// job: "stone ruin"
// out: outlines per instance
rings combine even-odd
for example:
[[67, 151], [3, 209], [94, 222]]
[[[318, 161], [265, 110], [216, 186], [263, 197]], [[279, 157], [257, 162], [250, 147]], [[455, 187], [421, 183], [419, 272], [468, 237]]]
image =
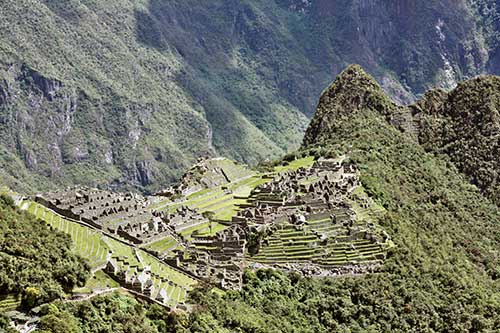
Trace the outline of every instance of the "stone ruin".
[[148, 202], [142, 197], [132, 193], [116, 193], [81, 187], [58, 192], [53, 192], [42, 195], [37, 195], [35, 201], [70, 219], [81, 221], [89, 224], [97, 228], [109, 231], [113, 231], [113, 221], [128, 219], [134, 219], [143, 221], [148, 219], [146, 207]]
[[209, 222], [208, 218], [199, 213], [196, 209], [192, 209], [186, 206], [180, 206], [175, 212], [164, 215], [163, 219], [168, 226], [172, 228], [175, 232], [179, 234], [183, 231], [187, 229], [195, 227]]
[[186, 229], [208, 222], [209, 220], [196, 211], [184, 206], [171, 213], [157, 212], [148, 208], [149, 202], [140, 195], [129, 193], [124, 194], [85, 188], [76, 188], [64, 191], [35, 196], [36, 201], [68, 219], [74, 220], [85, 223], [137, 245], [150, 243], [161, 239], [167, 236], [180, 233]]
[[[258, 248], [268, 246], [266, 237], [248, 237], [252, 234], [257, 235], [265, 233], [269, 235], [287, 228], [292, 228], [292, 232], [300, 232], [308, 228], [308, 236], [315, 240], [308, 245], [318, 249], [318, 260], [312, 259], [305, 264], [289, 263], [280, 267], [302, 267], [304, 274], [332, 275], [358, 272], [375, 267], [376, 263], [359, 264], [355, 262], [348, 262], [341, 266], [326, 263], [321, 260], [332, 255], [326, 249], [329, 244], [335, 246], [337, 237], [341, 237], [346, 242], [355, 241], [373, 243], [375, 249], [380, 238], [370, 226], [361, 226], [356, 224], [357, 216], [351, 204], [354, 190], [360, 185], [355, 166], [336, 160], [320, 159], [310, 168], [281, 173], [270, 182], [259, 186], [252, 193], [251, 198], [232, 219], [231, 227], [213, 236], [195, 236], [186, 249], [178, 252], [167, 262], [208, 282], [219, 285], [222, 289], [240, 289], [242, 281], [242, 268], [246, 266], [247, 259], [253, 265], [259, 261], [252, 257], [247, 257], [250, 238], [258, 240]], [[330, 230], [328, 226], [338, 226], [345, 234]], [[310, 226], [310, 221], [322, 221], [315, 228]], [[369, 202], [362, 201], [361, 205], [368, 206]], [[354, 247], [353, 243], [348, 243], [350, 248]], [[372, 246], [363, 243], [364, 248]], [[283, 246], [293, 246], [294, 242]]]
[[155, 193], [156, 196], [161, 196], [174, 199], [194, 193], [204, 189], [219, 187], [234, 181], [238, 178], [252, 176], [254, 172], [242, 165], [237, 164], [224, 158], [216, 158], [200, 157], [197, 161], [181, 178], [178, 184]]
[[242, 274], [244, 265], [246, 244], [247, 243], [245, 231], [239, 225], [233, 225], [227, 229], [216, 233], [214, 236], [197, 236], [191, 241], [187, 250], [183, 251], [177, 251], [174, 257], [169, 259], [168, 263], [185, 271], [188, 271], [199, 278], [203, 280], [217, 285], [223, 289], [240, 289], [242, 285]]
[[210, 159], [206, 157], [200, 157], [195, 165], [192, 166], [181, 178], [178, 184], [167, 188], [154, 194], [157, 196], [162, 196], [172, 198], [186, 196], [206, 188], [211, 188], [220, 186], [228, 183], [231, 181], [229, 177], [226, 173], [223, 168], [216, 166], [211, 166], [210, 162], [217, 159]]
[[329, 217], [328, 210], [336, 208], [349, 210], [346, 199], [359, 184], [356, 168], [352, 165], [345, 165], [336, 160], [319, 159], [310, 169], [301, 168], [296, 171], [290, 171], [281, 173], [270, 182], [259, 186], [252, 193], [252, 198], [249, 204], [243, 206], [243, 210], [239, 211], [237, 215], [232, 218], [233, 223], [246, 225], [274, 223], [281, 221], [287, 221], [296, 210], [302, 210], [309, 214], [322, 214]]
[[[168, 285], [169, 287], [182, 288], [166, 278], [152, 272], [149, 266], [143, 266], [136, 264], [130, 264], [123, 258], [117, 256], [111, 257], [110, 254], [106, 265], [104, 271], [122, 286], [138, 294], [164, 305], [168, 303], [169, 297], [167, 291], [163, 286]], [[160, 282], [156, 290], [154, 280], [158, 280]], [[176, 306], [182, 308], [184, 304], [180, 303]]]
[[153, 287], [152, 274], [149, 267], [141, 267], [138, 265], [129, 265], [126, 270], [121, 267], [125, 263], [118, 257], [108, 259], [108, 260], [104, 271], [113, 278], [128, 289], [150, 296], [154, 290]]
[[[358, 224], [356, 214], [351, 204], [354, 200], [359, 201], [354, 194], [355, 189], [360, 185], [356, 167], [338, 160], [318, 159], [310, 169], [301, 168], [295, 171], [282, 172], [270, 182], [257, 187], [253, 192], [250, 200], [237, 215], [232, 218], [232, 223], [242, 226], [256, 243], [248, 244], [254, 255], [249, 260], [284, 267], [286, 261], [299, 261], [309, 265], [316, 264], [324, 268], [341, 271], [337, 266], [341, 265], [340, 261], [336, 262], [329, 259], [334, 253], [340, 253], [339, 248], [345, 243], [348, 248], [341, 251], [348, 253], [356, 251], [355, 243], [360, 244], [359, 257], [351, 256], [357, 260], [346, 259], [344, 266], [350, 265], [353, 272], [358, 270], [357, 259], [377, 261], [384, 258], [384, 254], [377, 252], [383, 242], [388, 240], [377, 232], [374, 225]], [[288, 246], [296, 246], [300, 240], [308, 244], [297, 250], [299, 254], [287, 253]], [[268, 256], [264, 254], [259, 255], [259, 249], [271, 246], [272, 250]], [[371, 203], [366, 198], [360, 205], [366, 209]], [[273, 235], [283, 235], [284, 241], [280, 238], [268, 239]], [[300, 256], [300, 250], [305, 254]], [[273, 258], [278, 258], [274, 263]], [[343, 241], [337, 244], [339, 239]]]
[[[355, 190], [360, 185], [356, 166], [338, 160], [318, 159], [312, 167], [279, 173], [273, 180], [254, 189], [247, 203], [241, 205], [237, 215], [233, 216], [230, 227], [213, 235], [191, 234], [189, 238], [181, 235], [187, 230], [210, 222], [208, 218], [191, 208], [182, 206], [171, 212], [158, 212], [148, 209], [149, 202], [141, 196], [129, 193], [123, 194], [84, 188], [71, 189], [66, 191], [37, 196], [35, 200], [67, 218], [82, 222], [138, 245], [148, 244], [169, 236], [174, 238], [179, 247], [162, 259], [168, 264], [223, 289], [240, 289], [242, 284], [242, 273], [248, 262], [251, 267], [279, 267], [283, 269], [299, 269], [306, 275], [334, 275], [349, 272], [354, 274], [376, 267], [376, 261], [384, 258], [384, 252], [372, 250], [382, 248], [381, 243], [388, 240], [388, 234], [379, 234], [373, 224], [361, 225], [357, 223], [357, 216], [352, 205], [353, 200], [363, 208], [369, 208], [373, 203], [368, 197], [357, 197]], [[145, 268], [131, 267], [124, 271], [118, 258], [109, 258], [106, 271], [129, 289], [161, 301], [166, 298], [165, 290], [153, 290], [152, 273]], [[352, 253], [370, 254], [367, 263], [358, 262], [347, 256], [345, 262], [335, 259], [338, 253]], [[185, 194], [191, 191], [181, 186], [172, 192]], [[299, 247], [299, 255], [286, 252], [294, 247]], [[218, 186], [208, 183], [202, 186]], [[300, 251], [308, 254], [301, 257]], [[302, 249], [296, 244], [304, 244]], [[206, 164], [200, 162], [199, 168]]]

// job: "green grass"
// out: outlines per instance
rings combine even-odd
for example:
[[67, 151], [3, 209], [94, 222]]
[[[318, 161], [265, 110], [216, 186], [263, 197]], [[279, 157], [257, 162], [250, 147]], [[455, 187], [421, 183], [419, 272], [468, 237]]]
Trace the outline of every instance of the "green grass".
[[119, 283], [114, 280], [101, 270], [94, 272], [92, 277], [88, 280], [85, 286], [81, 288], [76, 288], [72, 290], [75, 293], [89, 294], [98, 289], [115, 288], [120, 287]]
[[[197, 282], [190, 277], [161, 262], [146, 252], [132, 247], [115, 240], [100, 233], [92, 229], [62, 218], [46, 208], [34, 202], [30, 202], [27, 210], [46, 222], [52, 227], [70, 235], [74, 244], [74, 251], [86, 259], [95, 268], [106, 263], [108, 250], [112, 252], [112, 256], [128, 263], [128, 265], [141, 267], [150, 266], [151, 271], [168, 280], [174, 283], [176, 289], [183, 288], [192, 289]], [[84, 288], [75, 290], [79, 292], [88, 292], [92, 289], [107, 283], [114, 284], [106, 279], [102, 272], [97, 271], [93, 281], [93, 277]], [[175, 295], [182, 295], [179, 299], [181, 302], [185, 300], [185, 294], [178, 293]], [[177, 299], [168, 301], [170, 305], [175, 305], [178, 301]], [[136, 254], [136, 250], [143, 261], [141, 263]], [[122, 269], [126, 270], [129, 267], [122, 264]], [[159, 288], [159, 283], [156, 283], [155, 288]]]
[[233, 207], [230, 209], [226, 209], [222, 211], [215, 213], [215, 219], [222, 221], [228, 222], [232, 220], [232, 217], [236, 215], [239, 210], [239, 208], [237, 207]]
[[[170, 212], [174, 212], [180, 206], [185, 205], [191, 208], [198, 209], [200, 213], [209, 212], [215, 213], [213, 219], [217, 221], [224, 221], [229, 222], [233, 216], [235, 216], [240, 209], [239, 206], [248, 202], [246, 198], [248, 198], [253, 190], [258, 186], [270, 181], [269, 177], [263, 174], [257, 174], [250, 177], [224, 185], [233, 192], [230, 194], [225, 194], [221, 186], [215, 188], [202, 190], [187, 196], [187, 201], [164, 206], [169, 202], [167, 200], [162, 203], [155, 204], [154, 207]], [[181, 234], [186, 235], [184, 231]], [[193, 231], [197, 229], [196, 227]]]
[[[47, 223], [53, 228], [68, 234], [72, 237], [74, 251], [87, 260], [91, 267], [96, 268], [106, 263], [106, 257], [109, 249], [105, 242], [102, 239], [102, 235], [93, 229], [82, 226], [76, 223], [65, 219], [49, 210], [45, 207], [34, 202], [27, 201], [28, 205], [28, 211]], [[23, 202], [21, 206], [25, 203]]]
[[162, 239], [144, 246], [144, 248], [153, 251], [157, 252], [160, 254], [162, 254], [169, 249], [171, 249], [177, 244], [175, 239], [170, 236], [169, 236], [162, 238]]
[[285, 165], [281, 165], [277, 166], [274, 168], [275, 172], [281, 172], [286, 171], [297, 170], [300, 168], [307, 168], [312, 166], [314, 162], [314, 158], [313, 156], [309, 156], [309, 157], [302, 158], [294, 160], [290, 162]]
[[201, 211], [213, 211], [211, 208], [225, 202], [225, 201], [229, 201], [233, 199], [233, 195], [231, 194], [227, 194], [229, 195], [223, 195], [213, 199], [197, 204], [190, 202], [187, 203], [187, 205], [191, 206], [191, 207], [199, 209]]
[[216, 234], [216, 233], [224, 230], [228, 228], [229, 227], [222, 224], [214, 222], [211, 222], [212, 227], [211, 229], [209, 228], [204, 229], [201, 233], [198, 234], [198, 236], [212, 236]]
[[209, 193], [213, 190], [211, 188], [207, 188], [193, 193], [187, 196], [186, 199], [191, 200]]
[[255, 172], [247, 168], [242, 165], [237, 164], [233, 161], [229, 159], [223, 158], [225, 159], [213, 160], [213, 164], [217, 167], [222, 168], [232, 183], [233, 182], [242, 178], [251, 176]]
[[191, 239], [194, 232], [203, 230], [208, 228], [211, 222], [208, 222], [203, 224], [191, 227], [182, 231], [180, 234], [185, 237], [189, 239]]
[[19, 296], [11, 295], [4, 295], [0, 296], [0, 313], [11, 311], [16, 309], [20, 306], [21, 302], [21, 300]]

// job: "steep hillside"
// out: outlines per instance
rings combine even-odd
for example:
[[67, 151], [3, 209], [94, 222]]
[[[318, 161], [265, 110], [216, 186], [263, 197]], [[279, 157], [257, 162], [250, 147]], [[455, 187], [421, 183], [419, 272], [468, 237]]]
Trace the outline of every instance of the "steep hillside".
[[[400, 107], [393, 103], [371, 77], [358, 66], [351, 66], [322, 94], [317, 111], [306, 133], [303, 146], [295, 155], [325, 157], [349, 156], [349, 162], [358, 168], [362, 187], [378, 207], [380, 226], [390, 235], [395, 246], [391, 246], [384, 261], [376, 272], [355, 276], [350, 275], [333, 278], [306, 278], [297, 272], [285, 273], [273, 269], [247, 270], [243, 277], [244, 285], [241, 291], [211, 292], [202, 287], [190, 293], [190, 300], [197, 305], [191, 313], [174, 312], [168, 317], [158, 308], [143, 307], [130, 300], [116, 295], [101, 297], [78, 304], [53, 304], [45, 308], [40, 323], [44, 330], [56, 332], [62, 327], [89, 332], [105, 326], [110, 330], [134, 326], [146, 331], [227, 332], [237, 331], [262, 332], [335, 332], [339, 331], [398, 332], [420, 331], [431, 332], [491, 332], [500, 327], [500, 234], [500, 208], [490, 200], [458, 170], [447, 155], [428, 152], [417, 142], [426, 129], [423, 125], [428, 116], [436, 114], [448, 94], [436, 89], [412, 107]], [[294, 161], [286, 167], [306, 165], [313, 162], [311, 157]], [[464, 100], [474, 100], [476, 92], [463, 92]], [[462, 111], [468, 114], [473, 112], [465, 107]], [[117, 305], [122, 311], [115, 313]], [[280, 173], [283, 166], [275, 169]]]
[[154, 191], [171, 182], [200, 155], [223, 155], [248, 163], [279, 155], [299, 146], [302, 134], [321, 90], [347, 63], [356, 62], [366, 67], [398, 101], [408, 102], [431, 86], [451, 87], [458, 79], [484, 72], [498, 73], [498, 9], [493, 1], [446, 0], [419, 2], [288, 0], [235, 2], [230, 0], [200, 1], [115, 0], [111, 1], [79, 0], [51, 0], [21, 1], [7, 0], [0, 5], [0, 177], [15, 188], [29, 190], [79, 183]]
[[75, 287], [83, 285], [88, 276], [89, 268], [80, 257], [74, 255], [71, 249], [71, 240], [67, 235], [54, 231], [30, 214], [22, 212], [16, 208], [11, 198], [0, 194], [0, 312], [15, 309], [22, 302], [24, 307], [30, 308], [36, 305], [62, 297]]
[[[280, 153], [291, 143], [298, 145], [300, 133], [307, 119], [296, 110], [294, 116], [282, 106], [270, 116], [281, 114], [283, 125], [274, 120], [266, 122], [290, 131], [284, 134], [295, 133], [296, 139], [274, 135], [273, 141], [265, 135], [235, 107], [208, 94], [205, 109], [181, 85], [186, 65], [175, 46], [166, 44], [162, 49], [150, 47], [141, 38], [154, 32], [154, 27], [144, 26], [143, 17], [148, 17], [147, 2], [137, 3], [131, 1], [95, 2], [66, 1], [61, 3], [49, 1], [23, 2], [2, 2], [2, 46], [0, 58], [2, 62], [1, 106], [2, 110], [2, 169], [9, 177], [29, 179], [23, 172], [24, 167], [32, 174], [44, 176], [43, 183], [34, 179], [25, 186], [56, 183], [115, 184], [119, 186], [157, 187], [170, 182], [198, 156], [215, 153], [211, 139], [221, 147], [221, 142], [235, 148], [219, 150], [250, 162]], [[216, 118], [227, 127], [221, 129], [208, 123]], [[206, 92], [205, 86], [191, 87], [199, 94]], [[220, 112], [216, 117], [209, 112]], [[11, 166], [18, 161], [18, 167]]]
[[390, 123], [416, 142], [420, 143], [425, 150], [432, 153], [447, 155], [459, 170], [467, 176], [470, 182], [478, 187], [488, 197], [497, 203], [500, 195], [498, 172], [500, 161], [498, 153], [499, 149], [500, 117], [500, 76], [483, 76], [459, 83], [456, 88], [448, 92], [442, 89], [430, 90], [414, 104], [406, 106], [398, 106], [385, 93], [375, 80], [371, 77], [359, 66], [354, 65], [347, 68], [322, 96], [318, 107], [317, 116], [313, 118], [304, 140], [305, 145], [331, 137], [331, 133], [342, 129], [351, 116], [364, 108], [369, 108], [381, 115]]
[[344, 129], [353, 116], [358, 116], [360, 111], [366, 108], [372, 109], [389, 118], [396, 114], [400, 107], [388, 98], [382, 89], [374, 79], [370, 76], [358, 65], [351, 65], [341, 73], [328, 89], [321, 96], [316, 113], [312, 120], [306, 132], [304, 139], [304, 145], [307, 146], [322, 141], [328, 141], [332, 138], [333, 134]]
[[[419, 138], [422, 145], [429, 151], [448, 155], [460, 171], [469, 177], [470, 181], [481, 189], [485, 194], [498, 204], [500, 196], [500, 180], [498, 176], [500, 165], [500, 157], [499, 153], [500, 145], [500, 77], [494, 76], [485, 76], [461, 83], [457, 88], [447, 94], [442, 92], [431, 92], [414, 109], [419, 118], [421, 131]], [[428, 103], [432, 103], [432, 108], [426, 107]]]
[[244, 330], [294, 332], [366, 331], [487, 332], [500, 328], [500, 284], [499, 239], [500, 209], [465, 179], [451, 163], [424, 150], [413, 138], [397, 129], [387, 120], [390, 113], [399, 111], [389, 99], [380, 95], [380, 90], [369, 76], [356, 65], [346, 70], [322, 96], [317, 112], [307, 132], [302, 153], [340, 154], [349, 153], [352, 161], [360, 168], [362, 185], [386, 210], [383, 226], [393, 237], [396, 247], [386, 261], [382, 272], [361, 277], [349, 277], [331, 280], [313, 280], [263, 271], [246, 274], [246, 285], [240, 294], [221, 296], [199, 293], [192, 296], [204, 306], [192, 315], [189, 328], [193, 331], [233, 330], [241, 326]]

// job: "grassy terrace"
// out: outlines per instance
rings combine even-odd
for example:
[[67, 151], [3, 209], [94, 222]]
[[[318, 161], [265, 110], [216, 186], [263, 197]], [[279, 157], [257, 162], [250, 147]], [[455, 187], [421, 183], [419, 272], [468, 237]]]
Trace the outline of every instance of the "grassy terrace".
[[85, 286], [81, 288], [75, 288], [73, 291], [77, 293], [85, 294], [92, 293], [93, 290], [105, 289], [110, 288], [116, 288], [120, 287], [119, 283], [115, 281], [105, 273], [100, 270], [94, 273], [92, 277], [88, 280]]
[[[277, 231], [267, 238], [267, 245], [263, 246], [257, 255], [248, 259], [257, 262], [271, 264], [280, 264], [290, 262], [311, 262], [325, 266], [340, 266], [355, 263], [371, 263], [380, 262], [388, 247], [393, 246], [391, 241], [381, 244], [373, 243], [364, 239], [352, 239], [347, 233], [347, 228], [340, 223], [333, 224], [329, 217], [315, 220], [308, 220], [302, 230], [297, 230], [293, 225], [285, 225], [282, 229]], [[374, 221], [384, 210], [369, 199], [363, 189], [359, 187], [354, 192], [355, 198], [351, 203], [357, 216], [357, 225], [362, 226]], [[319, 235], [328, 235], [327, 243], [321, 242]], [[367, 201], [369, 207], [362, 207], [360, 202]], [[336, 217], [340, 219], [343, 215], [339, 213]]]
[[[122, 270], [126, 271], [133, 267], [150, 267], [155, 276], [153, 298], [162, 287], [166, 290], [168, 304], [172, 306], [184, 300], [188, 291], [196, 284], [195, 280], [165, 264], [146, 252], [132, 247], [104, 235], [98, 231], [63, 218], [43, 206], [31, 201], [24, 201], [19, 206], [29, 211], [55, 229], [71, 235], [74, 246], [74, 251], [86, 259], [95, 271], [94, 275], [88, 282], [86, 286], [74, 291], [81, 293], [90, 292], [94, 289], [114, 287], [118, 284], [100, 270], [107, 263], [108, 252], [119, 262]], [[291, 162], [289, 165], [276, 167], [276, 173], [264, 174], [242, 174], [238, 168], [233, 170], [231, 165], [227, 165], [225, 171], [230, 178], [238, 180], [225, 185], [210, 189], [205, 189], [187, 196], [185, 201], [176, 203], [165, 201], [156, 204], [151, 208], [172, 211], [184, 204], [201, 212], [211, 212], [213, 221], [184, 230], [180, 234], [188, 239], [212, 235], [228, 227], [220, 222], [230, 222], [232, 217], [237, 213], [241, 205], [248, 203], [251, 192], [258, 186], [271, 180], [278, 172], [311, 166], [313, 162], [313, 158], [306, 158]], [[159, 255], [166, 255], [177, 247], [177, 243], [173, 237], [166, 237], [150, 244], [144, 245], [145, 249], [155, 252]], [[312, 250], [305, 245], [315, 239], [298, 235], [294, 238], [289, 238], [295, 243], [296, 247], [288, 249], [290, 257], [313, 255]], [[278, 239], [279, 242], [288, 241], [287, 236], [283, 234], [283, 240]], [[305, 251], [301, 246], [306, 246]]]
[[218, 224], [211, 222], [207, 222], [209, 223], [206, 223], [183, 230], [180, 234], [187, 239], [191, 239], [193, 234], [196, 233], [200, 233], [207, 230], [210, 230], [210, 225], [218, 225]]
[[103, 240], [103, 236], [98, 232], [90, 228], [85, 227], [74, 222], [65, 219], [49, 210], [43, 206], [33, 202], [26, 201], [21, 204], [22, 208], [26, 209], [40, 219], [48, 223], [54, 229], [61, 231], [70, 235], [73, 241], [75, 252], [87, 260], [91, 267], [95, 269], [105, 264], [107, 259], [107, 255], [109, 248]]
[[[185, 201], [174, 203], [168, 200], [165, 200], [155, 204], [151, 209], [157, 209], [165, 211], [172, 211], [182, 205], [186, 205], [190, 207], [199, 209], [202, 212], [211, 212], [215, 213], [215, 219], [227, 221], [230, 221], [232, 216], [238, 211], [238, 205], [246, 202], [252, 190], [260, 185], [270, 181], [277, 173], [289, 170], [296, 170], [302, 167], [310, 167], [314, 162], [314, 157], [308, 157], [295, 160], [286, 165], [275, 167], [274, 173], [264, 174], [262, 173], [251, 176], [243, 175], [247, 177], [230, 183], [226, 185], [210, 189], [204, 189], [187, 196]], [[231, 190], [232, 194], [225, 193], [224, 188]]]
[[216, 166], [222, 168], [229, 179], [232, 181], [246, 177], [255, 173], [252, 170], [243, 165], [240, 165], [229, 159], [224, 158], [222, 159], [213, 160]]
[[20, 306], [21, 302], [21, 301], [20, 297], [12, 295], [3, 295], [1, 296], [0, 297], [0, 313], [4, 313], [5, 312], [14, 310]]
[[143, 248], [157, 253], [157, 255], [162, 256], [166, 255], [177, 248], [177, 244], [176, 240], [172, 237], [171, 236], [167, 236], [155, 242], [143, 246]]
[[278, 166], [275, 167], [275, 172], [279, 173], [280, 172], [293, 170], [297, 170], [302, 167], [304, 168], [308, 168], [312, 166], [314, 162], [314, 157], [310, 156], [312, 157], [307, 157], [295, 160], [290, 162], [286, 165], [282, 165]]
[[[232, 192], [230, 193], [224, 190], [221, 186], [210, 190], [206, 189], [199, 191], [188, 196], [186, 201], [182, 201], [177, 203], [170, 203], [167, 201], [155, 205], [155, 208], [164, 206], [159, 210], [169, 211], [171, 212], [183, 205], [198, 209], [202, 213], [211, 212], [213, 221], [209, 224], [205, 224], [186, 229], [180, 233], [186, 238], [191, 240], [195, 233], [204, 236], [212, 235], [227, 228], [226, 224], [230, 222], [232, 217], [237, 214], [240, 205], [247, 203], [252, 190], [258, 186], [270, 180], [266, 175], [256, 175], [224, 186]], [[153, 246], [161, 246], [159, 242]]]
[[110, 281], [97, 269], [106, 263], [108, 251], [111, 251], [113, 258], [119, 259], [123, 270], [128, 270], [131, 266], [144, 267], [150, 267], [151, 272], [161, 277], [154, 279], [154, 289], [153, 296], [155, 297], [161, 287], [168, 288], [167, 295], [170, 295], [166, 303], [170, 306], [174, 306], [180, 302], [184, 301], [188, 290], [192, 289], [197, 282], [187, 275], [170, 267], [144, 251], [137, 249], [104, 235], [93, 229], [65, 219], [54, 213], [43, 206], [31, 201], [25, 201], [21, 204], [21, 208], [26, 209], [42, 220], [46, 222], [55, 229], [66, 233], [70, 235], [74, 244], [74, 251], [76, 252], [88, 261], [92, 267], [96, 269], [95, 277], [88, 281], [87, 287], [75, 290], [77, 292], [88, 292], [95, 288], [101, 288], [108, 285], [112, 286], [116, 285], [116, 282]]
[[262, 248], [258, 255], [251, 258], [253, 261], [270, 264], [274, 263], [278, 264], [288, 262], [313, 262], [322, 265], [330, 266], [345, 265], [356, 262], [375, 262], [380, 261], [375, 256], [383, 254], [385, 251], [380, 245], [366, 241], [358, 243], [349, 241], [343, 242], [330, 242], [325, 245], [321, 245], [318, 238], [312, 237], [306, 241], [298, 242], [296, 238], [293, 238], [293, 242], [289, 245], [288, 241], [276, 242], [282, 234], [278, 232], [277, 237], [273, 239], [274, 242], [269, 245]]
[[[188, 240], [192, 240], [193, 238], [213, 235], [227, 228], [227, 225], [240, 209], [240, 206], [249, 203], [249, 198], [253, 189], [264, 183], [268, 182], [279, 172], [290, 170], [295, 170], [301, 167], [310, 167], [315, 160], [311, 157], [296, 160], [284, 166], [279, 166], [275, 168], [275, 172], [267, 174], [250, 172], [243, 172], [243, 169], [232, 162], [224, 159], [215, 162], [218, 167], [222, 167], [230, 179], [237, 179], [226, 185], [208, 189], [203, 189], [189, 195], [182, 201], [176, 202], [172, 202], [168, 200], [161, 201], [151, 206], [151, 209], [173, 212], [182, 205], [186, 205], [192, 208], [198, 209], [201, 213], [210, 212], [214, 215], [211, 216], [212, 222], [192, 227], [182, 231], [180, 234]], [[162, 256], [167, 255], [176, 248], [176, 244], [173, 238], [168, 237], [144, 246], [144, 248], [155, 252]]]
[[206, 228], [199, 230], [198, 229], [198, 233], [190, 235], [193, 237], [199, 237], [212, 236], [216, 234], [218, 232], [226, 229], [228, 227], [219, 223], [213, 222], [211, 223], [211, 227], [209, 226]]

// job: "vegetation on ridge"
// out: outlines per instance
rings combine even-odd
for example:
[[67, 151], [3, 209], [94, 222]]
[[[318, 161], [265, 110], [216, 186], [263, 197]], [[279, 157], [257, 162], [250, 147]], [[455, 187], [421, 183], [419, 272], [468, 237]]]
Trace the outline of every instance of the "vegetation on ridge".
[[69, 236], [51, 229], [47, 225], [30, 214], [19, 210], [14, 205], [13, 201], [8, 196], [0, 195], [0, 304], [7, 295], [19, 295], [23, 301], [23, 305], [29, 308], [35, 305], [62, 297], [76, 286], [82, 286], [88, 277], [89, 269], [82, 259], [71, 251], [71, 240]]
[[500, 222], [500, 209], [483, 197], [475, 187], [467, 183], [452, 165], [428, 153], [391, 126], [373, 110], [365, 109], [344, 123], [337, 132], [331, 132], [331, 141], [317, 141], [318, 145], [339, 151], [350, 151], [353, 159], [362, 170], [361, 180], [372, 196], [388, 210], [383, 225], [394, 238], [396, 246], [381, 272], [364, 276], [314, 280], [288, 276], [273, 271], [247, 275], [247, 282], [242, 292], [220, 296], [208, 294], [195, 294], [194, 299], [201, 304], [200, 310], [192, 315], [189, 327], [192, 331], [229, 331], [242, 327], [245, 331], [308, 332], [351, 331], [387, 331], [406, 332], [411, 330], [424, 331], [490, 331], [500, 326], [500, 287], [498, 254], [500, 242], [497, 230]]
[[[500, 205], [500, 181], [499, 177], [500, 159], [498, 152], [500, 148], [500, 140], [498, 135], [500, 131], [500, 77], [492, 76], [484, 76], [460, 83], [457, 88], [447, 94], [443, 94], [438, 98], [433, 98], [433, 108], [423, 107], [420, 111], [420, 131], [419, 140], [426, 150], [435, 153], [446, 154], [455, 164], [460, 171], [470, 178], [470, 182], [482, 190], [484, 194], [496, 203]], [[426, 103], [425, 99], [422, 103]]]

